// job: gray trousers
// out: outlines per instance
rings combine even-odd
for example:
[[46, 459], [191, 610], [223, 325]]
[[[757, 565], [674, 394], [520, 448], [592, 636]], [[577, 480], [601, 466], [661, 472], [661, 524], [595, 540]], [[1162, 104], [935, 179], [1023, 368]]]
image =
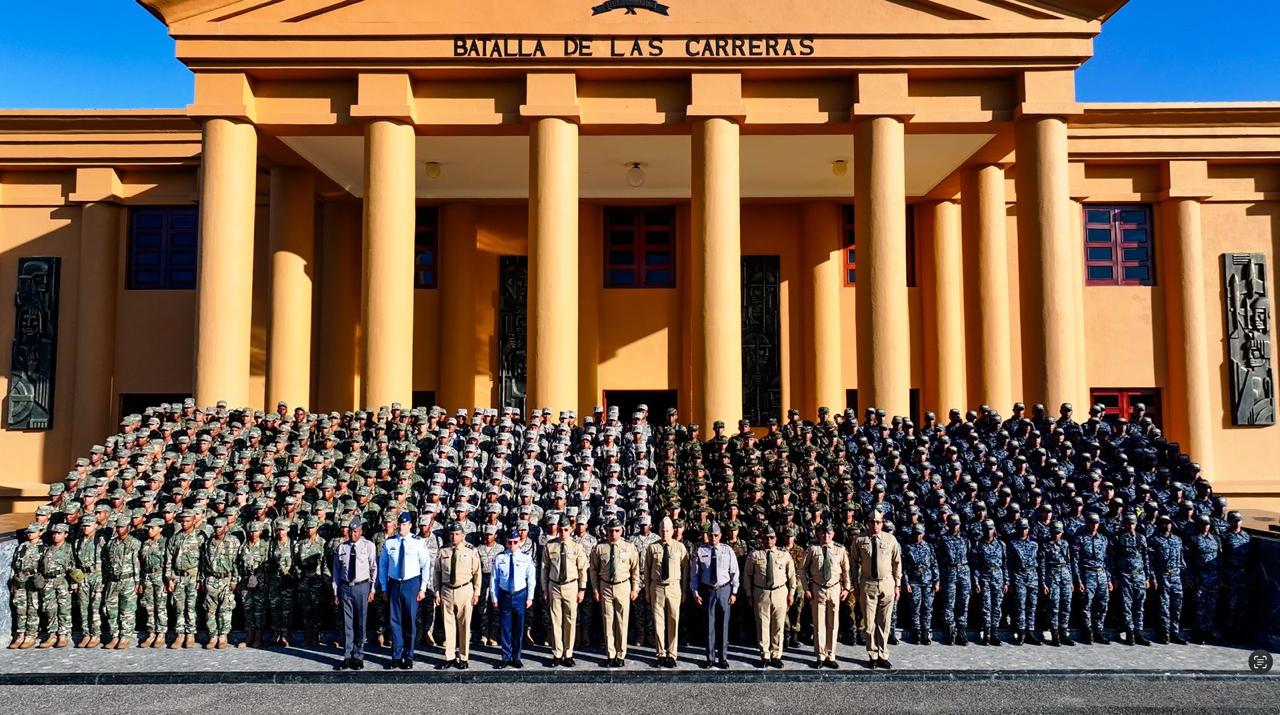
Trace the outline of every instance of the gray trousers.
[[342, 608], [344, 631], [344, 658], [363, 660], [367, 628], [366, 619], [371, 582], [366, 581], [358, 584], [343, 584], [339, 586], [338, 593]]

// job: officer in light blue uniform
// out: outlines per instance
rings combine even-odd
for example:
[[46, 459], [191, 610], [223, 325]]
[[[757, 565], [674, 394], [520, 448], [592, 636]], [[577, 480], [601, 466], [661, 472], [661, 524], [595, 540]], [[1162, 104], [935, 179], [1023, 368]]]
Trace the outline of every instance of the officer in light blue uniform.
[[1102, 631], [1106, 616], [1109, 593], [1114, 589], [1110, 576], [1110, 552], [1108, 539], [1100, 531], [1101, 518], [1095, 511], [1087, 515], [1083, 530], [1077, 534], [1073, 542], [1073, 555], [1074, 579], [1077, 591], [1084, 594], [1082, 604], [1085, 629], [1082, 641], [1086, 644], [1091, 644], [1095, 641], [1102, 644], [1110, 644]]
[[412, 536], [413, 515], [405, 510], [398, 517], [398, 533], [385, 540], [379, 559], [377, 574], [383, 596], [388, 601], [393, 645], [392, 660], [384, 667], [407, 669], [413, 668], [414, 636], [418, 603], [425, 598], [426, 585], [431, 576], [431, 564], [423, 542]]
[[1144, 534], [1137, 532], [1137, 516], [1129, 512], [1122, 518], [1122, 531], [1115, 537], [1113, 561], [1115, 573], [1114, 581], [1120, 590], [1120, 597], [1126, 636], [1121, 640], [1128, 645], [1151, 645], [1143, 633], [1144, 611], [1146, 592], [1150, 585], [1150, 567], [1148, 547]]
[[1035, 624], [1039, 591], [1039, 553], [1038, 544], [1029, 538], [1029, 524], [1025, 518], [1018, 518], [1014, 524], [1014, 538], [1009, 542], [1007, 557], [1007, 569], [1012, 578], [1014, 608], [1013, 619], [1014, 630], [1013, 644], [1021, 646], [1025, 641], [1038, 646], [1041, 642], [1035, 631]]
[[522, 536], [520, 528], [512, 528], [507, 535], [507, 550], [494, 557], [491, 575], [490, 604], [498, 613], [500, 625], [500, 642], [502, 650], [502, 659], [496, 667], [500, 669], [508, 667], [523, 668], [522, 653], [527, 609], [532, 605], [537, 580], [532, 556], [521, 548]]
[[1156, 521], [1156, 533], [1149, 542], [1150, 555], [1153, 577], [1153, 587], [1157, 595], [1160, 626], [1157, 632], [1157, 642], [1167, 645], [1170, 641], [1182, 645], [1186, 644], [1180, 633], [1183, 604], [1183, 578], [1186, 566], [1182, 539], [1174, 532], [1171, 517], [1162, 514]]

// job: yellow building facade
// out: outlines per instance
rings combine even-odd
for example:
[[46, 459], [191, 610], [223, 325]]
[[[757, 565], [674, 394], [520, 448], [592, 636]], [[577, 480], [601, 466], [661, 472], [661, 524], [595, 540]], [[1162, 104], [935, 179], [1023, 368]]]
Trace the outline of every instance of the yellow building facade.
[[[1280, 508], [1280, 427], [1235, 424], [1222, 254], [1261, 254], [1270, 287], [1280, 235], [1280, 104], [1084, 104], [1076, 101], [1074, 76], [1121, 0], [742, 0], [570, 0], [427, 3], [402, 0], [141, 0], [175, 37], [178, 57], [194, 71], [195, 102], [182, 110], [0, 111], [0, 295], [14, 295], [21, 257], [61, 258], [52, 427], [0, 430], [2, 502], [12, 509], [35, 500], [126, 413], [172, 397], [273, 409], [277, 402], [324, 411], [403, 403], [466, 407], [514, 404], [591, 412], [594, 405], [667, 400], [689, 421], [779, 418], [789, 406], [812, 418], [819, 407], [878, 406], [901, 416], [988, 404], [1005, 414], [1013, 402], [1075, 405], [1152, 403], [1157, 420], [1237, 507]], [[0, 338], [8, 345], [20, 328], [12, 310], [0, 311]], [[1265, 315], [1264, 350], [1269, 363], [1275, 316]], [[9, 395], [12, 365], [0, 377]]]

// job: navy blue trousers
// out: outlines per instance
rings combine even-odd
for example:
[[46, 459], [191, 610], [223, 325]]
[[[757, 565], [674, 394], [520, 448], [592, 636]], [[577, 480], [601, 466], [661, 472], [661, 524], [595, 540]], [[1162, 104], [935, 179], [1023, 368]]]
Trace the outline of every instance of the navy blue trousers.
[[414, 636], [418, 603], [417, 596], [420, 586], [421, 576], [402, 581], [388, 579], [387, 589], [389, 594], [390, 620], [393, 648], [393, 659], [413, 658]]
[[521, 660], [525, 620], [526, 616], [527, 590], [521, 590], [513, 593], [502, 589], [498, 589], [497, 596], [500, 625], [500, 643], [504, 661]]
[[698, 588], [706, 614], [707, 636], [706, 657], [709, 662], [726, 659], [729, 631], [729, 614], [730, 608], [729, 599], [731, 586], [727, 585], [717, 588], [702, 583]]

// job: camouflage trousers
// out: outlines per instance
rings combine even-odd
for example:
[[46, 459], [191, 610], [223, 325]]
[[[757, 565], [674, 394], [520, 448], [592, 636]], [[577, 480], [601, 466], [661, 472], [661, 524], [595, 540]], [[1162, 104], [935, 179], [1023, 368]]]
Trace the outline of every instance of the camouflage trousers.
[[12, 590], [12, 603], [15, 610], [15, 617], [13, 628], [14, 633], [22, 633], [34, 636], [39, 632], [40, 622], [40, 591], [34, 588], [30, 583], [30, 576], [16, 578]]
[[174, 575], [173, 580], [173, 586], [172, 595], [174, 607], [174, 631], [180, 635], [195, 635], [197, 630], [197, 619], [196, 610], [198, 594], [198, 581], [195, 574], [188, 575]]
[[70, 636], [72, 625], [72, 610], [70, 592], [66, 577], [53, 577], [47, 579], [41, 594], [42, 610], [46, 620], [49, 635]]
[[1161, 629], [1170, 634], [1177, 634], [1181, 626], [1183, 603], [1183, 584], [1180, 570], [1169, 573], [1157, 574], [1156, 578], [1158, 611]]
[[478, 625], [476, 636], [498, 641], [499, 624], [497, 610], [489, 604], [489, 575], [485, 574], [482, 578], [479, 600], [475, 609], [475, 618]]
[[1039, 592], [1039, 581], [1038, 574], [1033, 571], [1015, 573], [1011, 579], [1012, 585], [1013, 604], [1012, 625], [1019, 631], [1036, 629], [1036, 617]]
[[165, 634], [168, 630], [168, 597], [163, 578], [158, 575], [147, 577], [143, 582], [142, 605], [145, 612], [148, 631], [153, 634]]
[[1104, 571], [1084, 571], [1081, 577], [1084, 590], [1082, 602], [1083, 626], [1099, 631], [1103, 628], [1106, 617], [1108, 604], [1108, 574]]
[[1208, 571], [1203, 573], [1197, 574], [1193, 591], [1195, 606], [1195, 628], [1204, 633], [1208, 633], [1212, 631], [1216, 614], [1217, 600], [1219, 588], [1219, 577], [1216, 571]]
[[318, 631], [323, 628], [326, 603], [331, 603], [333, 594], [331, 582], [323, 576], [312, 575], [304, 577], [298, 588], [298, 604], [305, 629]]
[[798, 594], [793, 600], [792, 605], [787, 609], [785, 627], [787, 635], [793, 638], [798, 638], [801, 631], [804, 615], [808, 609], [805, 608], [805, 600], [802, 594]]
[[376, 635], [382, 636], [390, 633], [389, 623], [390, 611], [387, 601], [383, 599], [384, 591], [378, 591], [375, 595], [374, 601], [369, 605], [368, 614], [368, 624], [372, 624]]
[[249, 630], [261, 630], [265, 627], [269, 606], [269, 597], [265, 586], [260, 583], [253, 587], [242, 587], [241, 596], [244, 612], [245, 628]]
[[926, 582], [910, 581], [911, 594], [903, 594], [909, 596], [909, 615], [912, 628], [918, 639], [922, 634], [929, 633], [932, 627], [933, 605], [935, 594], [934, 589], [935, 583]]
[[1240, 634], [1242, 621], [1248, 610], [1249, 583], [1247, 571], [1238, 571], [1224, 570], [1220, 598], [1224, 613], [1224, 626], [1229, 633]]
[[296, 586], [287, 580], [276, 578], [270, 579], [269, 595], [272, 629], [278, 633], [286, 633], [291, 629]]
[[994, 631], [1000, 624], [1004, 595], [1003, 591], [1006, 584], [1002, 573], [980, 573], [977, 580], [977, 584], [980, 589], [978, 593], [982, 616], [981, 628], [988, 631]]
[[1046, 610], [1050, 629], [1056, 631], [1069, 629], [1072, 598], [1072, 583], [1070, 571], [1066, 568], [1060, 568], [1055, 570], [1049, 570], [1044, 586], [1048, 589]]
[[[632, 644], [644, 645], [654, 630], [653, 614], [646, 591], [642, 589], [636, 600], [631, 605], [631, 616], [629, 624], [629, 639]], [[547, 639], [551, 637], [550, 630], [548, 625]]]
[[437, 609], [434, 602], [436, 594], [429, 586], [423, 599], [419, 602], [416, 614], [415, 633], [416, 637], [423, 637], [429, 633], [434, 639], [434, 633]]
[[580, 649], [591, 645], [593, 640], [592, 635], [596, 621], [596, 615], [598, 608], [592, 596], [588, 594], [578, 606], [577, 620], [576, 645]]
[[104, 607], [107, 635], [113, 638], [133, 639], [136, 635], [137, 591], [137, 582], [131, 579], [108, 582], [104, 590]]
[[211, 637], [230, 635], [233, 614], [235, 606], [235, 596], [230, 587], [230, 579], [223, 577], [208, 577], [205, 582], [205, 589], [204, 610], [207, 629]]
[[75, 605], [82, 632], [87, 636], [102, 636], [102, 626], [103, 586], [101, 575], [97, 573], [86, 573], [84, 582], [77, 584], [74, 593]]
[[1145, 579], [1143, 575], [1137, 575], [1121, 573], [1117, 581], [1117, 588], [1120, 592], [1120, 603], [1125, 629], [1131, 633], [1140, 632], [1144, 626], [1144, 611], [1146, 592]]
[[965, 628], [968, 620], [968, 612], [971, 595], [971, 573], [967, 565], [958, 567], [943, 569], [940, 589], [942, 597], [943, 619], [948, 631]]

